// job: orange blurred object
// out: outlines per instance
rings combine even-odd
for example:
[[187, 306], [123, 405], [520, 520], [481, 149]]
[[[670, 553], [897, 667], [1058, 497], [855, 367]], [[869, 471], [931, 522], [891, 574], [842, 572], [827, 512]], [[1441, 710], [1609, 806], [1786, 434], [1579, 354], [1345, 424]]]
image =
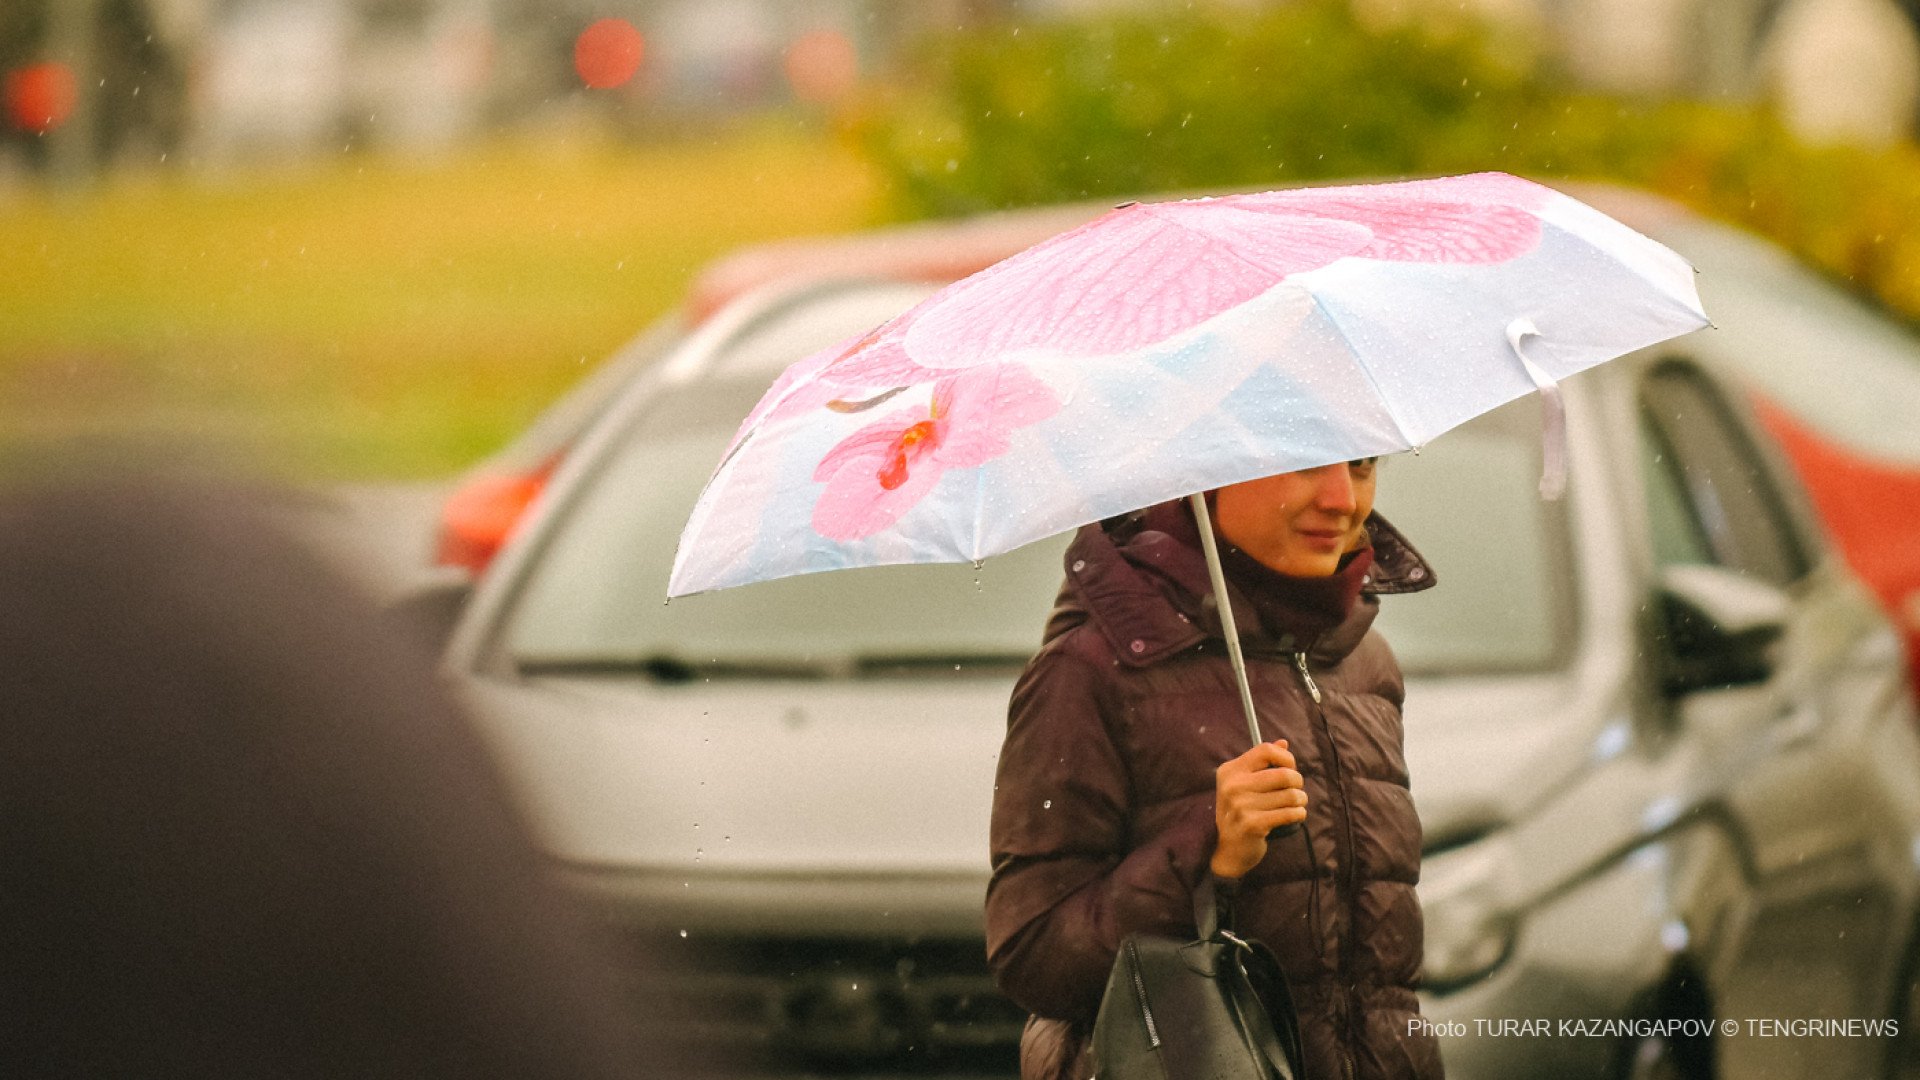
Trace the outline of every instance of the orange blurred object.
[[594, 22], [581, 33], [575, 43], [574, 60], [577, 73], [588, 87], [598, 89], [616, 88], [630, 81], [640, 67], [645, 51], [643, 35], [630, 23], [620, 18], [606, 18]]
[[1915, 513], [1920, 510], [1920, 470], [1910, 465], [1878, 461], [1848, 449], [1823, 436], [1779, 404], [1754, 393], [1755, 414], [1781, 446], [1801, 476], [1812, 502], [1847, 562], [1903, 625], [1916, 687], [1920, 687], [1920, 534], [1914, 531]]
[[5, 106], [9, 120], [15, 128], [43, 135], [57, 128], [71, 115], [77, 99], [77, 86], [71, 70], [67, 65], [55, 62], [43, 62], [8, 72], [5, 81]]
[[785, 75], [796, 97], [811, 104], [824, 105], [840, 100], [855, 87], [858, 76], [857, 54], [852, 42], [844, 35], [834, 30], [820, 29], [801, 35], [787, 50], [784, 62]]
[[435, 554], [435, 564], [463, 568], [477, 575], [482, 571], [509, 537], [515, 525], [542, 490], [558, 462], [558, 454], [526, 472], [488, 472], [468, 479], [442, 507]]

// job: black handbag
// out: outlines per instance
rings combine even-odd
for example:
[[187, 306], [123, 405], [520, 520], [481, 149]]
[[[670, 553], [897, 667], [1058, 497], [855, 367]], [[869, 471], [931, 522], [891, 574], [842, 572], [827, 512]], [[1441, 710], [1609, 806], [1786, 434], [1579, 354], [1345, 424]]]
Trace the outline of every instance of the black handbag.
[[1095, 1080], [1304, 1080], [1297, 1017], [1286, 981], [1270, 948], [1238, 937], [1220, 916], [1211, 879], [1195, 892], [1197, 939], [1189, 941], [1136, 933], [1122, 941], [1090, 1036]]

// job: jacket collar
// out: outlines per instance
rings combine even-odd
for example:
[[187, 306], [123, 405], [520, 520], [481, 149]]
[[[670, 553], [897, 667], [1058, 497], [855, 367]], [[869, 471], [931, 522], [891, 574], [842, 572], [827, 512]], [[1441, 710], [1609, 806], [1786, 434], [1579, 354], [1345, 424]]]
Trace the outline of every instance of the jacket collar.
[[[1046, 633], [1049, 640], [1082, 621], [1093, 621], [1121, 663], [1138, 668], [1153, 664], [1208, 640], [1223, 637], [1202, 551], [1191, 539], [1183, 540], [1177, 519], [1167, 515], [1185, 511], [1177, 502], [1161, 505], [1081, 528], [1065, 556], [1067, 581]], [[1229, 581], [1228, 596], [1245, 648], [1254, 652], [1305, 651], [1322, 663], [1336, 662], [1355, 648], [1373, 623], [1378, 595], [1417, 592], [1435, 584], [1433, 570], [1398, 530], [1376, 513], [1366, 520], [1374, 551], [1374, 566], [1362, 588], [1362, 597], [1346, 620], [1312, 642], [1298, 642], [1285, 635], [1270, 635], [1261, 624], [1253, 604]], [[1193, 532], [1190, 517], [1185, 532]]]

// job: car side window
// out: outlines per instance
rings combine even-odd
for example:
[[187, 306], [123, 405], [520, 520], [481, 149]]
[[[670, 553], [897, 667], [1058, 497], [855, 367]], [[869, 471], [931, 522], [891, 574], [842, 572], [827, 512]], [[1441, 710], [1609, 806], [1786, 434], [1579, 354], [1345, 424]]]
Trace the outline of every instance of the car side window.
[[1690, 511], [1670, 454], [1661, 440], [1653, 435], [1647, 424], [1643, 423], [1639, 442], [1641, 470], [1647, 496], [1649, 524], [1655, 562], [1659, 566], [1712, 564], [1716, 561]]
[[1654, 552], [1660, 565], [1708, 563], [1734, 568], [1776, 585], [1789, 586], [1807, 573], [1810, 560], [1794, 528], [1788, 506], [1747, 433], [1720, 392], [1698, 368], [1672, 360], [1651, 371], [1640, 388], [1642, 467], [1646, 478]]

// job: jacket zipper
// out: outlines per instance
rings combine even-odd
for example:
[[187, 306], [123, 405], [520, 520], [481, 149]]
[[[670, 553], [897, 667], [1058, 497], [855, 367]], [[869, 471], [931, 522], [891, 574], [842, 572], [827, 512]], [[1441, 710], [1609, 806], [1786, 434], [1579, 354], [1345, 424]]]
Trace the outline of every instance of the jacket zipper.
[[[1352, 937], [1351, 926], [1343, 939], [1336, 970], [1338, 990], [1346, 1005], [1346, 1031], [1342, 1040], [1342, 1069], [1345, 1080], [1353, 1080], [1356, 1070], [1349, 1047], [1354, 1036], [1354, 1005], [1350, 987], [1346, 982], [1349, 965], [1348, 950]], [[1345, 843], [1346, 857], [1342, 866], [1343, 894], [1351, 915], [1354, 892], [1353, 869], [1355, 848], [1350, 813], [1343, 795], [1341, 802], [1340, 823]], [[1315, 708], [1315, 717], [1324, 736], [1333, 782], [1344, 789], [1344, 769], [1323, 708]], [[1295, 665], [1307, 690], [1316, 706], [1323, 706], [1323, 695], [1311, 675], [1305, 651], [1294, 653]]]
[[1131, 961], [1130, 968], [1131, 977], [1150, 1042], [1150, 1048], [1155, 1049], [1160, 1048], [1161, 1042], [1150, 1006], [1143, 978], [1140, 972], [1137, 948], [1131, 940], [1127, 943]]
[[1296, 666], [1313, 701], [1317, 704], [1322, 703], [1322, 694], [1313, 679], [1307, 664], [1307, 658], [1305, 652], [1295, 652], [1294, 657]]

